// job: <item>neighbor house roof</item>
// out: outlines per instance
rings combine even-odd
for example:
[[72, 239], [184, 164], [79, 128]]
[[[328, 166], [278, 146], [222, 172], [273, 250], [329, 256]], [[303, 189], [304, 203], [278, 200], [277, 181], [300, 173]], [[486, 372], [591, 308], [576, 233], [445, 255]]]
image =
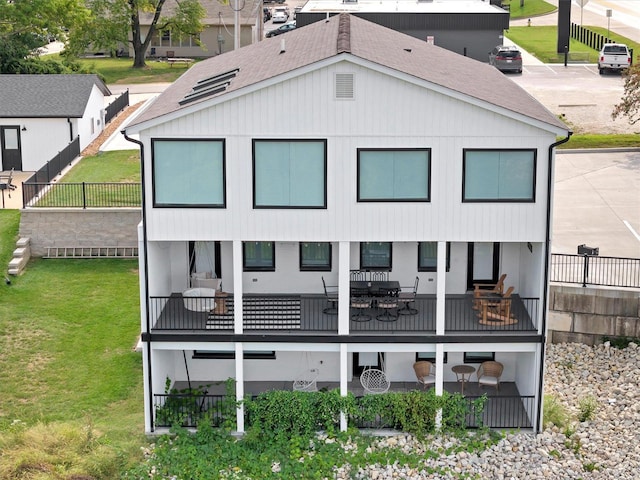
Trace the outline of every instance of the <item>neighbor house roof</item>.
[[[281, 37], [274, 37], [206, 60], [195, 65], [163, 92], [149, 108], [135, 120], [132, 126], [229, 94], [305, 67], [310, 68], [317, 63], [356, 57], [381, 70], [389, 69], [427, 82], [447, 91], [499, 107], [552, 126], [556, 129], [568, 130], [562, 122], [533, 97], [494, 67], [343, 12], [324, 21], [314, 23], [292, 31]], [[233, 71], [233, 77], [223, 90], [188, 103], [180, 102], [199, 81]]]
[[79, 118], [83, 116], [94, 85], [98, 87], [105, 96], [110, 96], [111, 92], [101, 79], [97, 75], [91, 74], [47, 74], [27, 75], [19, 74], [9, 75], [0, 75], [0, 118], [40, 118], [63, 117]]
[[441, 0], [431, 1], [399, 0], [383, 2], [379, 0], [308, 0], [302, 8], [302, 12], [343, 12], [352, 13], [356, 12], [412, 13], [419, 13], [438, 14], [447, 13], [452, 14], [505, 14], [505, 10], [486, 1], [478, 0]]

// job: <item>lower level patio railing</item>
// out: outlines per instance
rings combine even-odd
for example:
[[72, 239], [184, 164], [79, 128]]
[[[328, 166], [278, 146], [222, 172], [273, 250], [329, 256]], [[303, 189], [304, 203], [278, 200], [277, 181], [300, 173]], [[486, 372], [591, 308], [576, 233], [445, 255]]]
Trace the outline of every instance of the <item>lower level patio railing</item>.
[[[197, 427], [198, 423], [206, 419], [210, 419], [214, 427], [219, 427], [225, 419], [225, 410], [229, 416], [235, 415], [235, 408], [230, 409], [229, 405], [234, 405], [235, 399], [229, 404], [226, 395], [212, 395], [206, 394], [154, 394], [155, 428], [167, 428], [176, 424], [189, 428]], [[535, 410], [535, 400], [534, 396], [501, 395], [487, 396], [482, 415], [482, 424], [486, 427], [496, 429], [531, 429], [533, 424], [530, 417]], [[382, 418], [372, 421], [356, 421], [354, 425], [358, 428], [395, 428]], [[465, 399], [471, 412], [466, 418], [466, 427], [472, 429], [478, 427], [473, 409], [474, 401], [481, 397], [468, 395]], [[248, 416], [245, 420], [245, 425], [249, 426], [251, 422]]]

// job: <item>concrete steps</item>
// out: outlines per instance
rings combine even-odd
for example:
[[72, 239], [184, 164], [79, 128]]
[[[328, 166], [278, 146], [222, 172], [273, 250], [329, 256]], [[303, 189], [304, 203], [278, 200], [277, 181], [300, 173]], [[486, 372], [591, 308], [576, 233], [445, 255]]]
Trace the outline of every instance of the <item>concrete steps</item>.
[[21, 238], [17, 241], [16, 248], [13, 253], [13, 257], [9, 263], [8, 268], [8, 274], [16, 276], [21, 274], [25, 268], [31, 256], [30, 239], [28, 238]]

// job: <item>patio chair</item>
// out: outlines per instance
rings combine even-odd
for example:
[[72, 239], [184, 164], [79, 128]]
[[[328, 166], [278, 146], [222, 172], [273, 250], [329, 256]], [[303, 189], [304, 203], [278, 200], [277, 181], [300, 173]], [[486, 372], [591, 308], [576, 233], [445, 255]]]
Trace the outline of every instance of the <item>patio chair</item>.
[[392, 322], [397, 321], [398, 317], [398, 297], [385, 297], [377, 301], [377, 308], [383, 310], [384, 312], [376, 317], [378, 321], [387, 322]]
[[366, 281], [366, 276], [364, 271], [358, 270], [351, 270], [350, 273], [350, 280], [353, 281]]
[[436, 381], [435, 376], [432, 372], [433, 366], [431, 362], [422, 360], [424, 361], [418, 361], [413, 364], [413, 367], [418, 383], [422, 384], [424, 389], [428, 386], [434, 386]]
[[384, 359], [381, 353], [379, 355], [381, 368], [380, 369], [369, 366], [364, 369], [360, 376], [360, 381], [365, 393], [372, 394], [378, 394], [387, 392], [391, 385], [391, 383], [385, 373]]
[[323, 309], [323, 313], [327, 314], [336, 315], [338, 312], [337, 306], [338, 300], [338, 286], [327, 286], [323, 276], [322, 278], [323, 288], [325, 297], [328, 303], [327, 307]]
[[319, 375], [319, 371], [316, 367], [305, 371], [296, 378], [293, 383], [292, 387], [294, 391], [299, 391], [314, 392], [318, 390], [317, 385], [317, 379]]
[[16, 185], [12, 185], [12, 179], [14, 171], [13, 167], [9, 172], [8, 176], [0, 176], [0, 190], [8, 190], [9, 192], [9, 198], [11, 197], [10, 193], [17, 188]]
[[[419, 280], [417, 275], [413, 287], [401, 287], [401, 290], [397, 297], [399, 302], [405, 305], [397, 311], [398, 315], [416, 315], [419, 311], [416, 309], [411, 307], [411, 303], [415, 302], [416, 298]], [[410, 289], [408, 288], [413, 288], [409, 291], [405, 291], [405, 289]]]
[[498, 280], [495, 284], [482, 284], [480, 283], [474, 284], [473, 297], [473, 309], [479, 309], [480, 305], [480, 299], [487, 296], [500, 295], [504, 294], [504, 284], [507, 274], [502, 274]]
[[483, 298], [479, 300], [480, 308], [478, 315], [480, 318], [480, 324], [487, 325], [507, 325], [517, 323], [517, 320], [511, 311], [512, 301], [511, 297], [514, 289], [514, 287], [509, 287], [502, 297], [498, 298]]
[[496, 391], [499, 391], [500, 378], [503, 372], [504, 367], [502, 363], [495, 361], [484, 361], [477, 370], [478, 386], [491, 386], [496, 388]]
[[351, 298], [351, 308], [357, 312], [351, 315], [351, 320], [355, 322], [366, 322], [371, 320], [372, 316], [364, 312], [371, 307], [372, 302], [371, 298], [367, 297], [361, 297], [357, 296]]
[[371, 281], [388, 281], [389, 272], [385, 271], [371, 271], [370, 273], [370, 277]]

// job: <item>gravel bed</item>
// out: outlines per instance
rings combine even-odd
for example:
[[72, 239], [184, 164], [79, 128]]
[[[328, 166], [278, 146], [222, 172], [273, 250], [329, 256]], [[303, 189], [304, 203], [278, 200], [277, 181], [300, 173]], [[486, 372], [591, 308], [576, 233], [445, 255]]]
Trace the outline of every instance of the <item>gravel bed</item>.
[[[496, 444], [478, 453], [459, 452], [427, 460], [421, 468], [413, 469], [398, 465], [370, 465], [355, 472], [347, 468], [336, 469], [336, 478], [379, 479], [440, 479], [467, 478], [508, 480], [533, 479], [640, 479], [640, 390], [638, 383], [640, 376], [640, 348], [633, 343], [624, 349], [617, 349], [605, 344], [593, 347], [581, 344], [551, 344], [547, 346], [545, 393], [555, 397], [567, 410], [572, 419], [568, 422], [569, 429], [548, 425], [542, 433], [536, 435], [529, 433], [508, 433]], [[422, 443], [408, 434], [380, 438], [377, 447], [400, 446], [403, 450], [418, 453], [428, 449], [432, 451], [445, 451], [456, 444], [457, 440], [435, 436]], [[593, 419], [582, 422], [578, 421], [581, 403], [593, 399], [595, 407]]]

